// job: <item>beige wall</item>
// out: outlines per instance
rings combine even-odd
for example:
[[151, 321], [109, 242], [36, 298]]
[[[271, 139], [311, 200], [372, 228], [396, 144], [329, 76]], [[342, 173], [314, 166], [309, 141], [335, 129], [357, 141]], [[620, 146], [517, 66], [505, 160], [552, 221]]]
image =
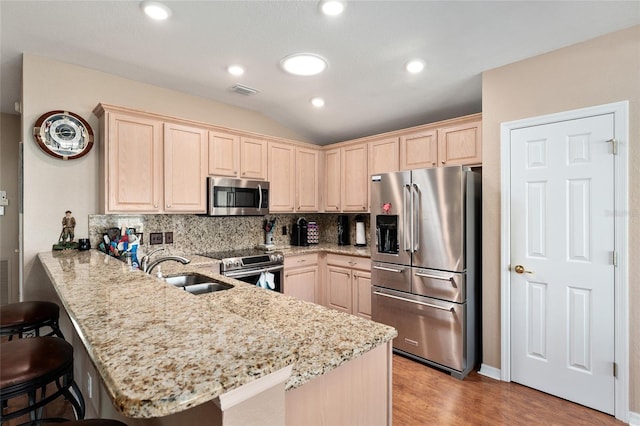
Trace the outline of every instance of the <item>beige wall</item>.
[[[525, 118], [625, 100], [629, 101], [630, 138], [629, 143], [629, 236], [640, 236], [640, 25], [632, 28], [607, 35], [582, 43], [486, 72], [483, 76], [483, 331], [483, 363], [500, 368], [500, 220], [500, 123]], [[640, 309], [637, 303], [630, 303], [630, 410], [640, 413]], [[640, 238], [629, 238], [629, 296], [631, 301], [640, 301], [640, 261]]]
[[18, 276], [19, 256], [16, 250], [19, 248], [18, 235], [19, 214], [18, 203], [18, 156], [20, 137], [20, 116], [0, 113], [0, 190], [6, 191], [9, 205], [5, 207], [5, 213], [0, 218], [0, 260], [8, 260], [8, 282], [6, 300], [3, 296], [5, 292], [0, 292], [0, 303], [14, 302], [19, 300], [18, 287]]
[[33, 268], [35, 256], [38, 252], [51, 250], [61, 231], [61, 220], [66, 210], [71, 210], [76, 220], [76, 238], [88, 237], [88, 214], [98, 213], [98, 149], [95, 145], [89, 154], [76, 160], [64, 161], [49, 156], [42, 151], [33, 140], [32, 128], [37, 118], [47, 111], [63, 109], [77, 113], [88, 121], [97, 135], [98, 121], [91, 111], [101, 102], [219, 125], [267, 135], [305, 141], [303, 138], [276, 122], [254, 112], [92, 70], [24, 53], [23, 60], [23, 126], [24, 142], [24, 275], [23, 290], [25, 299], [34, 298], [39, 294], [39, 283], [47, 281], [42, 268]]

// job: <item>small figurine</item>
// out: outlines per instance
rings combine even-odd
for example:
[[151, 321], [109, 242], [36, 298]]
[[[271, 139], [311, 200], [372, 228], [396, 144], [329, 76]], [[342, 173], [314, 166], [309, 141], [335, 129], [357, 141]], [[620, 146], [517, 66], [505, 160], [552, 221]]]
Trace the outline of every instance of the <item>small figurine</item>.
[[71, 216], [72, 212], [68, 210], [65, 213], [65, 217], [63, 217], [62, 222], [63, 229], [60, 235], [59, 242], [66, 243], [68, 238], [70, 242], [74, 242], [74, 230], [76, 223], [75, 217]]

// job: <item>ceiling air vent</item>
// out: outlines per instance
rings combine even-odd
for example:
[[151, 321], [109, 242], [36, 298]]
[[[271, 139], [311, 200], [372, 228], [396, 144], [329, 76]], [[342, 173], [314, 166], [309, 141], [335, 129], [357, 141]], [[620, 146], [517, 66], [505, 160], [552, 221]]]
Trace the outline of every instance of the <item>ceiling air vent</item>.
[[236, 93], [241, 94], [246, 96], [253, 95], [259, 92], [258, 90], [245, 86], [239, 84], [235, 84], [237, 85], [232, 86], [231, 90]]

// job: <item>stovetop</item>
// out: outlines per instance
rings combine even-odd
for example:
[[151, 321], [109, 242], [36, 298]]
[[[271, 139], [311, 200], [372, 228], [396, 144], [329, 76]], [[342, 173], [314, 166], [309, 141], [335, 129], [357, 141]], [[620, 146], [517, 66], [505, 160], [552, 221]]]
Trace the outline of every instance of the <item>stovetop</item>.
[[221, 261], [221, 272], [260, 266], [270, 266], [283, 264], [284, 260], [283, 252], [277, 251], [268, 251], [257, 249], [247, 249], [220, 251], [214, 252], [200, 253], [201, 256], [207, 257]]

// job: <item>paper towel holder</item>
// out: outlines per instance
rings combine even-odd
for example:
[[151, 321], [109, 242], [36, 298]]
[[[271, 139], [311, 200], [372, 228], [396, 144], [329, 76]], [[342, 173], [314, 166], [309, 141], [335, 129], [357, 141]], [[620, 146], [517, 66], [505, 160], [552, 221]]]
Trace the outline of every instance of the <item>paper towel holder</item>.
[[356, 223], [356, 243], [353, 245], [356, 247], [366, 247], [366, 235], [364, 219], [364, 215], [357, 215], [355, 219]]

